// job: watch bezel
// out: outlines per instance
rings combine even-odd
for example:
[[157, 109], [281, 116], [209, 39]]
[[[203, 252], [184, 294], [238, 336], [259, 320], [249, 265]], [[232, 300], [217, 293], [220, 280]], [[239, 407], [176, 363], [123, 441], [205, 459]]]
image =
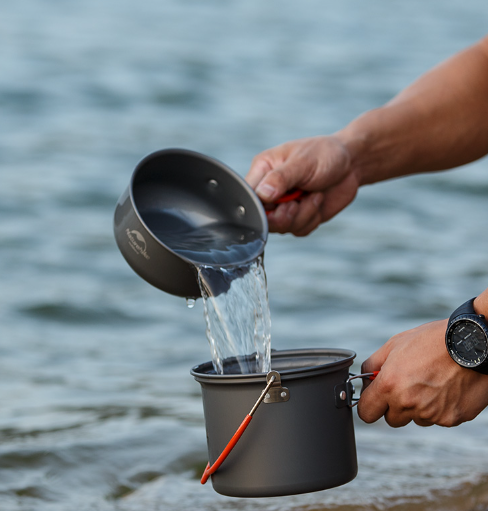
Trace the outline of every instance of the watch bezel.
[[[474, 369], [484, 366], [488, 359], [488, 328], [484, 320], [484, 316], [473, 314], [461, 314], [453, 319], [448, 326], [446, 333], [446, 347], [451, 358], [462, 367]], [[485, 338], [486, 348], [484, 356], [477, 361], [469, 362], [459, 356], [452, 346], [452, 331], [460, 321], [474, 323], [483, 333]]]

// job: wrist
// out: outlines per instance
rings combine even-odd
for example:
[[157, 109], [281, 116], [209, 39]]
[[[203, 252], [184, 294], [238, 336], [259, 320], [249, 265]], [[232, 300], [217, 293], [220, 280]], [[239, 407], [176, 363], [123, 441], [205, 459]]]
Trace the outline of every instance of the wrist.
[[371, 145], [369, 142], [371, 136], [368, 130], [364, 129], [358, 122], [360, 118], [358, 118], [336, 133], [334, 135], [341, 143], [349, 155], [351, 172], [355, 173], [359, 187], [372, 181], [368, 180], [366, 168], [368, 168], [367, 162], [368, 158], [368, 149]]
[[392, 172], [395, 166], [393, 130], [388, 130], [389, 116], [384, 114], [384, 107], [366, 112], [354, 120], [343, 129], [334, 134], [342, 143], [350, 155], [351, 169], [356, 175], [359, 186], [370, 184], [393, 177]]
[[488, 375], [488, 324], [486, 319], [484, 306], [487, 292], [485, 291], [479, 298], [469, 300], [459, 306], [450, 316], [445, 337], [447, 351], [452, 359], [459, 365], [485, 375]]
[[488, 318], [488, 289], [484, 290], [481, 294], [477, 296], [473, 304], [475, 311], [477, 314], [481, 314]]

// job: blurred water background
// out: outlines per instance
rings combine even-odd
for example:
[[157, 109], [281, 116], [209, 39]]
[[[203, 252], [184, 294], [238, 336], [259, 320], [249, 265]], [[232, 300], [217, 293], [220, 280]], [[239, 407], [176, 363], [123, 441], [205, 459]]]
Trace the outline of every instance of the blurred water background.
[[[162, 293], [135, 275], [118, 253], [112, 235], [112, 211], [137, 162], [148, 153], [166, 147], [183, 147], [210, 154], [245, 175], [255, 153], [292, 138], [334, 132], [362, 112], [384, 103], [428, 68], [483, 36], [488, 26], [487, 0], [430, 0], [345, 2], [272, 0], [222, 1], [171, 0], [62, 2], [54, 0], [3, 2], [0, 20], [0, 288], [0, 507], [1, 511], [303, 510], [450, 510], [485, 511], [488, 507], [488, 412], [455, 429], [407, 427], [394, 431], [382, 421], [369, 426], [355, 420], [360, 474], [351, 484], [328, 491], [285, 498], [249, 500], [222, 497], [198, 481], [207, 457], [200, 389], [189, 374], [190, 367], [209, 359], [201, 301], [190, 311], [184, 300]], [[486, 159], [455, 171], [404, 179], [364, 188], [352, 207], [305, 239], [271, 235], [266, 252], [273, 348], [342, 347], [357, 351], [354, 369], [393, 334], [427, 321], [446, 317], [456, 307], [488, 286], [488, 240], [487, 231], [488, 163]]]

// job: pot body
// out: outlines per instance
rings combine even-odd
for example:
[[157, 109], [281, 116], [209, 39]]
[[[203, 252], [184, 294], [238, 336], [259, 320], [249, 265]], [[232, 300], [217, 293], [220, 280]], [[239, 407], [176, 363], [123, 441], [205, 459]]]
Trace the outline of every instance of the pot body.
[[[117, 203], [114, 219], [114, 232], [117, 244], [123, 256], [135, 272], [155, 287], [174, 295], [192, 298], [201, 296], [197, 278], [197, 265], [208, 263], [211, 257], [216, 257], [215, 265], [221, 267], [245, 265], [263, 254], [268, 232], [268, 227], [264, 208], [251, 187], [237, 174], [223, 163], [199, 153], [182, 149], [166, 149], [151, 154], [142, 160], [135, 169], [129, 185]], [[215, 237], [225, 237], [230, 225], [236, 231], [242, 230], [253, 237], [244, 255], [235, 251], [206, 251], [204, 246], [186, 256], [171, 248], [171, 240], [192, 242], [192, 236], [198, 237], [199, 232], [211, 228]]]
[[[355, 353], [348, 350], [320, 349], [272, 351], [272, 369], [280, 373], [282, 386], [288, 388], [290, 397], [286, 402], [262, 403], [245, 432], [229, 456], [212, 476], [212, 483], [215, 490], [223, 495], [239, 497], [264, 497], [289, 495], [323, 490], [345, 484], [357, 475], [357, 460], [352, 412], [349, 406], [338, 405], [336, 388], [346, 382]], [[213, 373], [211, 362], [193, 368], [192, 375], [201, 384], [210, 464], [214, 463], [256, 401], [266, 384], [266, 374], [242, 375], [218, 375]]]

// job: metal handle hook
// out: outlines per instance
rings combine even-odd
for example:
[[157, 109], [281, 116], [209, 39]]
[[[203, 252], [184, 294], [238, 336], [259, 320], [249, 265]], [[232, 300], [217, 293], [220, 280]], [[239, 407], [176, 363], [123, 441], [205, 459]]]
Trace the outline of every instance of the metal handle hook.
[[[364, 373], [357, 375], [353, 375], [349, 377], [346, 383], [350, 383], [352, 380], [360, 378], [366, 378], [372, 381], [375, 379], [380, 371], [378, 371], [380, 370], [369, 373]], [[349, 405], [351, 408], [357, 406], [358, 402], [359, 402], [359, 398], [351, 398], [351, 401], [355, 401]]]

